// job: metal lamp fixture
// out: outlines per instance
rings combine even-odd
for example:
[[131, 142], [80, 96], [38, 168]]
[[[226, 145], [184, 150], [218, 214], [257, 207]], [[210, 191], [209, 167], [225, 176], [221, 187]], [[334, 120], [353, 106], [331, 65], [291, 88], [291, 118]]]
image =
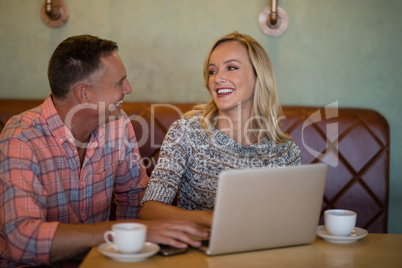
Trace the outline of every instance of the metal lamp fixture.
[[40, 15], [43, 22], [47, 25], [52, 28], [57, 28], [63, 26], [68, 20], [69, 16], [69, 12], [67, 7], [65, 3], [61, 0], [46, 0], [42, 6], [41, 5]]
[[271, 0], [271, 6], [264, 9], [260, 14], [258, 20], [261, 31], [267, 35], [272, 36], [279, 36], [283, 34], [286, 30], [288, 26], [288, 16], [284, 9], [278, 7], [277, 0]]

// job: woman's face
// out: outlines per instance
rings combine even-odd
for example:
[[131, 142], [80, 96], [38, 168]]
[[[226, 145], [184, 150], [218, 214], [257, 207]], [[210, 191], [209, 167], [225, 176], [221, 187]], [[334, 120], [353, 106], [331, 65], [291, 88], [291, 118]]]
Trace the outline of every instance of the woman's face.
[[237, 112], [240, 107], [242, 112], [247, 112], [251, 114], [253, 103], [254, 90], [256, 81], [252, 65], [249, 58], [247, 50], [240, 42], [234, 41], [227, 41], [218, 45], [210, 55], [209, 64], [209, 81], [208, 83], [211, 96], [221, 113], [228, 114], [231, 112]]

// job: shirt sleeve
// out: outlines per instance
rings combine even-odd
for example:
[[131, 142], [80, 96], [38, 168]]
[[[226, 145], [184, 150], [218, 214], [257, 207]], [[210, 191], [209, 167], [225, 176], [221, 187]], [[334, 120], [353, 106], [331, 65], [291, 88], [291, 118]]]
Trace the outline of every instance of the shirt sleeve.
[[15, 138], [10, 138], [7, 143], [3, 141], [0, 145], [0, 214], [1, 234], [6, 241], [6, 245], [1, 245], [0, 250], [9, 258], [21, 263], [37, 264], [49, 264], [51, 244], [59, 222], [46, 222], [46, 194], [39, 179], [40, 175], [35, 153], [26, 142], [21, 141]]
[[184, 124], [180, 124], [177, 120], [169, 129], [163, 142], [157, 164], [154, 169], [148, 186], [146, 190], [143, 202], [150, 201], [158, 201], [170, 205], [172, 204], [179, 190], [180, 182], [182, 176], [186, 169], [188, 159], [190, 154], [191, 148]]
[[149, 180], [146, 170], [142, 162], [138, 146], [133, 127], [128, 118], [125, 120], [127, 127], [124, 129], [126, 130], [124, 151], [122, 157], [123, 161], [119, 165], [115, 182], [116, 219], [127, 219], [138, 218], [142, 199]]

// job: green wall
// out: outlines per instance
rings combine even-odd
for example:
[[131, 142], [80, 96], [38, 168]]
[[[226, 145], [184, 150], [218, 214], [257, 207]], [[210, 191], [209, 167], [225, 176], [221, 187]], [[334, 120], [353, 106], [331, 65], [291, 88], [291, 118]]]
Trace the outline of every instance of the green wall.
[[202, 68], [204, 58], [212, 42], [221, 36], [234, 30], [249, 34], [258, 40], [271, 56], [276, 72], [280, 97], [283, 104], [316, 105], [321, 107], [338, 100], [339, 106], [371, 108], [377, 110], [387, 118], [391, 128], [391, 168], [389, 233], [402, 233], [402, 146], [401, 142], [402, 128], [400, 121], [402, 95], [401, 91], [402, 51], [402, 0], [280, 0], [279, 4], [289, 15], [289, 27], [284, 35], [277, 37], [269, 37], [262, 34], [258, 26], [258, 15], [271, 1], [263, 0], [64, 0], [70, 11], [70, 18], [67, 24], [56, 30], [43, 25], [39, 13], [43, 0], [0, 0], [0, 98], [45, 98], [49, 92], [46, 73], [48, 59], [59, 42], [72, 35], [88, 33], [117, 41], [120, 47], [120, 55], [125, 63], [134, 92], [125, 99], [132, 101], [179, 102], [205, 102], [209, 96], [203, 87]]

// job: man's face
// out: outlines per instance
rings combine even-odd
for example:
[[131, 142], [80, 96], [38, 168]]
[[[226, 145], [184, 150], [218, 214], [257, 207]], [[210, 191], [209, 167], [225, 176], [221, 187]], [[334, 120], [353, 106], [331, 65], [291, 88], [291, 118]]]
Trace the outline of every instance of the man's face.
[[118, 54], [115, 52], [110, 55], [100, 59], [103, 65], [102, 69], [99, 73], [99, 78], [96, 79], [96, 84], [95, 88], [90, 88], [91, 92], [91, 97], [90, 102], [99, 106], [99, 122], [109, 122], [118, 119], [121, 115], [121, 104], [124, 98], [124, 95], [132, 92], [131, 86], [127, 79], [126, 70]]

